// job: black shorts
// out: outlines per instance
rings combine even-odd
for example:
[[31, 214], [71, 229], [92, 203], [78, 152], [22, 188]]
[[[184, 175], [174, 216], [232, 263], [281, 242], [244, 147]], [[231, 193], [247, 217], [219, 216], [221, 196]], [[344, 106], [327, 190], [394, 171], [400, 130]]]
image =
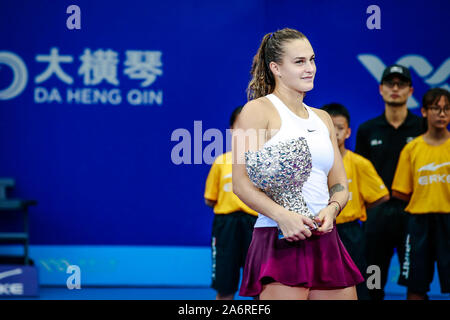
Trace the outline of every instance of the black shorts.
[[368, 266], [374, 265], [379, 267], [381, 272], [381, 288], [368, 290], [373, 300], [382, 300], [384, 296], [384, 288], [387, 282], [391, 259], [396, 250], [400, 266], [404, 259], [405, 239], [408, 217], [404, 209], [407, 203], [392, 197], [389, 201], [367, 210], [367, 220], [364, 224], [365, 240], [365, 249], [366, 261]]
[[407, 286], [409, 291], [420, 294], [427, 293], [430, 289], [430, 284], [433, 279], [436, 261], [442, 293], [450, 293], [450, 214], [409, 214], [407, 232], [405, 244], [405, 256], [401, 268], [399, 283]]
[[[357, 220], [336, 225], [339, 236], [347, 251], [354, 262], [363, 276], [366, 281], [367, 279], [367, 265], [365, 255], [365, 238], [363, 228], [358, 219]], [[366, 282], [362, 282], [356, 286], [358, 298], [360, 300], [370, 300], [369, 293], [367, 287]]]
[[253, 232], [253, 228], [257, 217], [243, 212], [234, 212], [229, 214], [216, 214], [214, 218], [212, 232], [212, 286], [220, 295], [227, 295], [235, 293], [238, 289], [240, 276], [240, 268], [244, 266], [248, 248], [251, 242]]

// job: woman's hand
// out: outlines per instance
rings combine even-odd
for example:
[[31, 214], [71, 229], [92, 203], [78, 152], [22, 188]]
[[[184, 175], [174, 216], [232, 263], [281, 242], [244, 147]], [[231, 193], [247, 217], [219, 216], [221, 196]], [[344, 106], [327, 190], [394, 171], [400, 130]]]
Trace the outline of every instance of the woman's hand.
[[282, 232], [285, 238], [283, 238], [289, 242], [304, 240], [312, 235], [312, 232], [309, 230], [314, 230], [316, 227], [312, 219], [291, 211], [286, 210], [282, 212], [277, 220], [278, 225]]
[[333, 230], [335, 217], [336, 217], [336, 207], [333, 205], [328, 205], [328, 206], [324, 208], [320, 211], [318, 216], [315, 218], [315, 222], [319, 225], [319, 228], [315, 231], [314, 232], [315, 235], [321, 235], [329, 233]]

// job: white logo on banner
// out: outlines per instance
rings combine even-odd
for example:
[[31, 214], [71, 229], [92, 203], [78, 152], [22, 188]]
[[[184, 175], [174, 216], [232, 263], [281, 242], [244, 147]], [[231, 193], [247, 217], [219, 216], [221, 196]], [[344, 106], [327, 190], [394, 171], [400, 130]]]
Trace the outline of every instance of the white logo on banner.
[[[24, 292], [24, 288], [22, 283], [0, 283], [0, 295], [23, 295]], [[23, 273], [22, 269], [18, 268], [6, 271], [0, 273], [0, 280], [13, 276], [22, 274]]]
[[0, 100], [8, 100], [13, 98], [19, 95], [25, 88], [28, 81], [28, 72], [25, 64], [21, 58], [15, 54], [11, 52], [5, 51], [0, 51], [0, 72], [2, 68], [2, 64], [9, 66], [13, 72], [13, 79], [10, 85], [6, 89], [0, 90]]
[[0, 273], [0, 280], [2, 279], [16, 275], [22, 274], [22, 269], [18, 268], [14, 269], [8, 271], [5, 271]]
[[[79, 57], [80, 65], [76, 73], [81, 78], [85, 87], [79, 88], [73, 86], [74, 82], [73, 76], [67, 72], [67, 66], [77, 61], [72, 55], [61, 54], [59, 48], [52, 47], [49, 54], [37, 54], [35, 60], [39, 63], [46, 63], [47, 65], [39, 74], [34, 77], [34, 83], [41, 85], [34, 88], [34, 102], [38, 104], [46, 103], [91, 104], [107, 104], [116, 105], [121, 104], [124, 98], [130, 105], [163, 105], [163, 90], [147, 90], [163, 73], [161, 57], [162, 51], [134, 50], [125, 50], [125, 59], [123, 65], [123, 72], [119, 68], [121, 67], [119, 53], [110, 49], [105, 50], [101, 49], [93, 50], [86, 48]], [[12, 52], [0, 51], [0, 71], [3, 63], [13, 70], [13, 79], [9, 87], [0, 91], [0, 100], [12, 99], [22, 93], [28, 81], [28, 73], [26, 65], [21, 58]], [[139, 89], [135, 88], [127, 91], [123, 96], [119, 86], [120, 75], [125, 75], [132, 80], [141, 80]], [[43, 83], [52, 79], [57, 79], [69, 87], [44, 87]], [[97, 85], [113, 85], [113, 88], [96, 88]]]
[[[402, 65], [415, 71], [416, 74], [423, 78], [425, 83], [431, 87], [440, 87], [450, 91], [450, 85], [446, 82], [450, 75], [450, 58], [448, 58], [435, 70], [425, 57], [418, 55], [406, 55], [397, 60], [396, 64]], [[356, 57], [375, 79], [380, 82], [384, 69], [387, 67], [380, 58], [372, 54], [361, 54]], [[412, 95], [408, 100], [407, 104], [408, 108], [416, 108], [420, 106], [418, 102]]]

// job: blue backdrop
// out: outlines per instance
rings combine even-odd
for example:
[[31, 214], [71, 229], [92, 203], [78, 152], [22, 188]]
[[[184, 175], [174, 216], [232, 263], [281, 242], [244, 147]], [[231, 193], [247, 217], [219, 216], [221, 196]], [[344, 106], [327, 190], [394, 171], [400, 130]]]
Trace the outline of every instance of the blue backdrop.
[[[383, 112], [384, 106], [378, 91], [378, 80], [385, 65], [400, 62], [411, 68], [415, 92], [408, 105], [416, 114], [424, 91], [433, 86], [447, 87], [450, 70], [448, 39], [450, 2], [434, 0], [422, 1], [376, 1], [380, 11], [381, 29], [368, 29], [367, 21], [371, 15], [367, 9], [374, 1], [296, 1], [292, 0], [162, 1], [10, 1], [0, 2], [0, 163], [0, 177], [15, 177], [18, 185], [11, 196], [38, 199], [39, 205], [31, 211], [31, 243], [42, 245], [136, 245], [205, 246], [209, 244], [213, 213], [204, 205], [203, 194], [212, 146], [227, 145], [214, 128], [224, 133], [232, 109], [246, 102], [246, 88], [252, 59], [264, 34], [286, 27], [297, 28], [309, 38], [317, 57], [317, 73], [314, 91], [308, 92], [305, 103], [317, 107], [333, 101], [345, 104], [351, 112], [353, 133], [348, 145], [352, 150], [358, 124]], [[69, 29], [66, 22], [72, 14], [65, 11], [72, 3], [80, 7], [81, 29]]]

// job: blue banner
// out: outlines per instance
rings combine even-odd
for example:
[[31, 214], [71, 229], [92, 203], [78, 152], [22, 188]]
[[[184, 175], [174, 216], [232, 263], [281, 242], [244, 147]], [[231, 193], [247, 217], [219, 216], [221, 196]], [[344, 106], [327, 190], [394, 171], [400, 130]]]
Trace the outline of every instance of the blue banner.
[[204, 185], [212, 159], [229, 148], [229, 137], [225, 132], [230, 114], [235, 107], [246, 103], [246, 91], [252, 59], [264, 34], [286, 27], [296, 28], [308, 37], [316, 53], [317, 73], [314, 90], [308, 92], [305, 102], [314, 108], [330, 102], [341, 102], [350, 110], [353, 133], [348, 145], [352, 150], [358, 124], [383, 112], [384, 105], [377, 88], [383, 67], [400, 62], [411, 69], [414, 92], [407, 105], [418, 115], [422, 96], [429, 87], [449, 87], [450, 61], [446, 35], [450, 29], [448, 1], [378, 1], [374, 7], [371, 1], [256, 1], [173, 1], [21, 1], [0, 2], [0, 176], [16, 178], [16, 187], [9, 196], [38, 200], [38, 205], [30, 210], [30, 235], [32, 244], [59, 245], [139, 245], [209, 246], [213, 212], [203, 204]]

